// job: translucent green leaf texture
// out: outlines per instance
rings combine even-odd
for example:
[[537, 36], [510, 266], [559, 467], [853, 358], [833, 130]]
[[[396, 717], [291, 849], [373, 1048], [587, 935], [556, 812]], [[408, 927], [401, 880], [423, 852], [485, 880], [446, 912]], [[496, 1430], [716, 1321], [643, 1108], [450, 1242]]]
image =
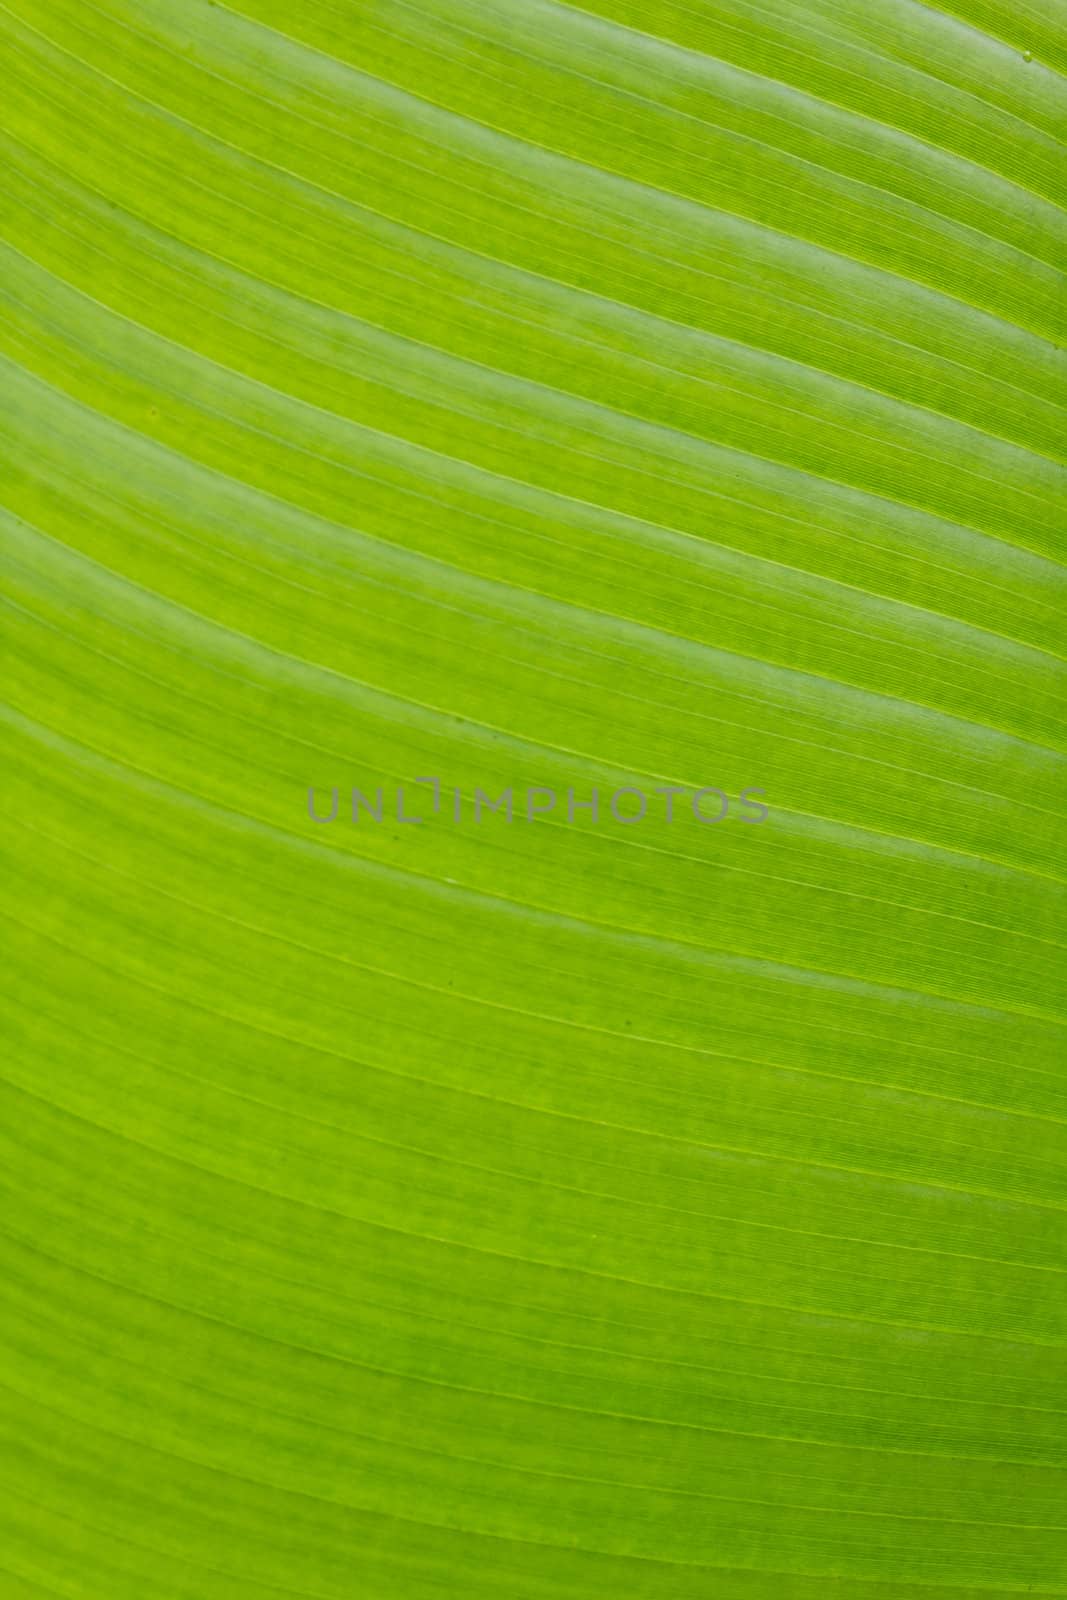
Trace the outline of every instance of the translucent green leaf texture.
[[[964, 1600], [1067, 1593], [1067, 1093], [1064, 1044], [1065, 422], [1066, 0], [110, 0], [2, 0], [0, 356], [4, 1026], [0, 1130], [0, 1600]], [[473, 812], [477, 791], [515, 807]]]

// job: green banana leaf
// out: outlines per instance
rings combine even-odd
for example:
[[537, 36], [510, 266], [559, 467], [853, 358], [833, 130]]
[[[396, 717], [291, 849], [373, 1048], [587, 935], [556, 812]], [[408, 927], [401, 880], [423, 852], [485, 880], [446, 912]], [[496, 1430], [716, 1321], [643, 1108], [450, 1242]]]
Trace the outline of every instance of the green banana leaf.
[[194, 0], [3, 0], [0, 379], [5, 982], [0, 1171], [0, 1598], [43, 1600], [868, 1600], [1067, 1594], [1067, 1054], [1064, 1047], [1065, 417], [1066, 0]]

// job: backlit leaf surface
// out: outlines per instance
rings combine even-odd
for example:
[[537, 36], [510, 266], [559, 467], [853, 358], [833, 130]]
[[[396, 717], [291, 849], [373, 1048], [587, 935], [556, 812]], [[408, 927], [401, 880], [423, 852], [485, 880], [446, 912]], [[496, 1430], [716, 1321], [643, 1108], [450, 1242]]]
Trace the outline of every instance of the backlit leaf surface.
[[[5, 1051], [0, 1122], [0, 1594], [7, 1600], [891, 1600], [1067, 1591], [1067, 1163], [1063, 991], [1065, 252], [1067, 9], [1062, 0], [587, 0], [3, 0], [1, 434], [3, 450]], [[703, 825], [656, 789], [763, 790], [767, 822]], [[625, 787], [654, 797], [641, 823], [616, 822], [607, 797]], [[515, 792], [516, 817], [470, 814], [475, 789]], [[351, 787], [386, 793], [384, 821], [349, 820]], [[308, 788], [342, 796], [335, 823], [309, 819]], [[551, 814], [522, 815], [530, 788], [559, 794]]]

